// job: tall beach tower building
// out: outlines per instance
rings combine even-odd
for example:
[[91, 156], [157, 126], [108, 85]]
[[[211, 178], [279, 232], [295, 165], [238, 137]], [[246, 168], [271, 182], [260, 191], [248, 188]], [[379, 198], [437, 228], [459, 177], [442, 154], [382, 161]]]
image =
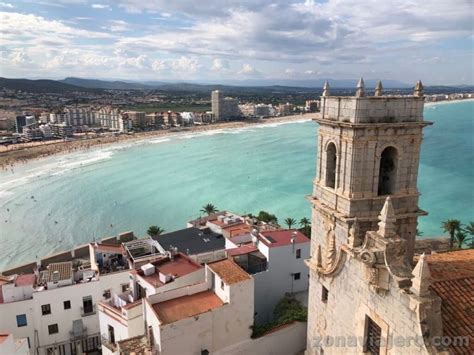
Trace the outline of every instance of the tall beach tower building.
[[214, 115], [214, 119], [219, 122], [222, 118], [222, 113], [224, 97], [222, 92], [218, 90], [216, 90], [211, 92], [211, 106], [212, 112]]

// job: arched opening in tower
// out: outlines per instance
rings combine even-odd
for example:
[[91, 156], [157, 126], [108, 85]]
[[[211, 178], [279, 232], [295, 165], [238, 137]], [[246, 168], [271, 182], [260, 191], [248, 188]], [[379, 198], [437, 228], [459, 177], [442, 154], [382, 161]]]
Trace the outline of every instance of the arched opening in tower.
[[397, 164], [397, 150], [393, 147], [386, 147], [383, 152], [381, 156], [379, 173], [378, 194], [379, 196], [393, 194], [395, 191], [396, 186]]
[[327, 147], [326, 154], [326, 186], [331, 188], [335, 188], [336, 174], [336, 166], [337, 162], [336, 147], [334, 143], [330, 143]]

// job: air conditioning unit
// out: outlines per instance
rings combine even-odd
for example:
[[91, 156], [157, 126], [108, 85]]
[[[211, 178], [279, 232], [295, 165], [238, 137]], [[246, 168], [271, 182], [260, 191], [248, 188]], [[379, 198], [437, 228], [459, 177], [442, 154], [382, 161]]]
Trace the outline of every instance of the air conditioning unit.
[[155, 273], [155, 266], [150, 263], [149, 263], [142, 266], [141, 267], [142, 271], [143, 271], [145, 276], [149, 276]]
[[172, 277], [172, 275], [170, 274], [164, 274], [160, 272], [159, 275], [159, 279], [161, 283], [165, 284], [171, 281]]

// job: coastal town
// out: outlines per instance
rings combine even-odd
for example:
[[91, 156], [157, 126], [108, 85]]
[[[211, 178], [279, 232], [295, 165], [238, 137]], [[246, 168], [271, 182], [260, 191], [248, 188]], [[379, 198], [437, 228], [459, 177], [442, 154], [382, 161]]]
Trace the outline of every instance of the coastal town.
[[[417, 187], [422, 130], [433, 123], [423, 120], [425, 99], [423, 84], [419, 80], [410, 95], [386, 95], [380, 81], [370, 94], [361, 77], [351, 96], [333, 96], [330, 84], [326, 82], [319, 100], [310, 100], [306, 107], [318, 125], [318, 151], [312, 193], [307, 197], [312, 220], [300, 220], [300, 229], [293, 218], [283, 221], [268, 212], [262, 211], [256, 215], [220, 210], [210, 203], [202, 207], [201, 216], [186, 222], [185, 228], [168, 232], [157, 226], [150, 226], [145, 237], [130, 231], [99, 239], [4, 270], [0, 276], [0, 353], [17, 354], [245, 354], [330, 354], [353, 353], [386, 354], [468, 354], [474, 351], [471, 310], [474, 275], [474, 252], [454, 243], [454, 238], [417, 240], [418, 217], [428, 214], [418, 206], [419, 193]], [[211, 121], [229, 120], [238, 115], [238, 102], [213, 91]], [[99, 117], [99, 122], [126, 121], [130, 124], [118, 124], [114, 129], [147, 125], [147, 114], [116, 111]], [[50, 114], [55, 124], [72, 127], [85, 125], [84, 116]], [[23, 132], [39, 124], [36, 118], [25, 115], [20, 124]], [[170, 125], [170, 115], [164, 122], [160, 112], [159, 126], [186, 126], [184, 117]], [[275, 112], [284, 116], [294, 112], [288, 103]], [[270, 106], [249, 112], [269, 113]]]
[[474, 355], [474, 2], [430, 0], [363, 1], [343, 0], [0, 0], [0, 355]]
[[[163, 135], [194, 132], [216, 129], [241, 127], [250, 124], [257, 124], [305, 119], [310, 120], [320, 109], [320, 100], [309, 98], [301, 105], [288, 102], [275, 105], [268, 103], [241, 102], [236, 98], [228, 97], [220, 90], [212, 91], [210, 101], [201, 100], [192, 104], [174, 104], [180, 106], [197, 108], [202, 104], [205, 109], [210, 102], [210, 111], [148, 111], [129, 110], [122, 108], [132, 104], [145, 104], [158, 110], [163, 99], [158, 95], [116, 90], [113, 94], [115, 99], [110, 102], [109, 93], [98, 95], [84, 94], [83, 100], [92, 104], [68, 104], [68, 95], [49, 94], [38, 95], [3, 89], [0, 93], [0, 166], [4, 169], [11, 168], [17, 163], [62, 152], [69, 152], [86, 149], [94, 146], [134, 139], [143, 139]], [[425, 103], [470, 99], [474, 98], [474, 93], [455, 93], [425, 95]], [[42, 109], [51, 105], [59, 107], [53, 110]], [[132, 102], [128, 102], [123, 98], [134, 98]], [[52, 98], [59, 100], [52, 104]]]

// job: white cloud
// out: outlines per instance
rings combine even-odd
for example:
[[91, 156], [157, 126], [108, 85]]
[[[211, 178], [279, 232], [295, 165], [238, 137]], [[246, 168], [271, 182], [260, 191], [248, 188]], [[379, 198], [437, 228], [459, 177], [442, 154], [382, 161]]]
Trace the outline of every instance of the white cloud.
[[101, 27], [104, 29], [113, 32], [122, 32], [126, 31], [130, 29], [130, 24], [122, 20], [112, 20], [108, 21], [109, 25], [107, 26]]
[[238, 74], [245, 75], [257, 75], [261, 73], [258, 71], [249, 64], [244, 64], [241, 70], [238, 71]]
[[165, 61], [161, 60], [154, 60], [152, 64], [152, 69], [155, 71], [163, 71], [169, 69], [169, 67], [167, 63]]
[[15, 8], [14, 7], [11, 3], [0, 2], [0, 7], [11, 9]]
[[180, 72], [185, 72], [192, 73], [197, 72], [197, 71], [201, 66], [196, 58], [192, 58], [184, 56], [183, 56], [179, 58], [179, 59], [171, 61], [171, 68], [175, 71], [179, 73]]
[[109, 10], [111, 9], [109, 5], [105, 4], [93, 4], [90, 6], [94, 9], [105, 9]]
[[229, 62], [226, 60], [218, 58], [214, 58], [212, 63], [211, 70], [217, 72], [224, 72], [229, 70]]

